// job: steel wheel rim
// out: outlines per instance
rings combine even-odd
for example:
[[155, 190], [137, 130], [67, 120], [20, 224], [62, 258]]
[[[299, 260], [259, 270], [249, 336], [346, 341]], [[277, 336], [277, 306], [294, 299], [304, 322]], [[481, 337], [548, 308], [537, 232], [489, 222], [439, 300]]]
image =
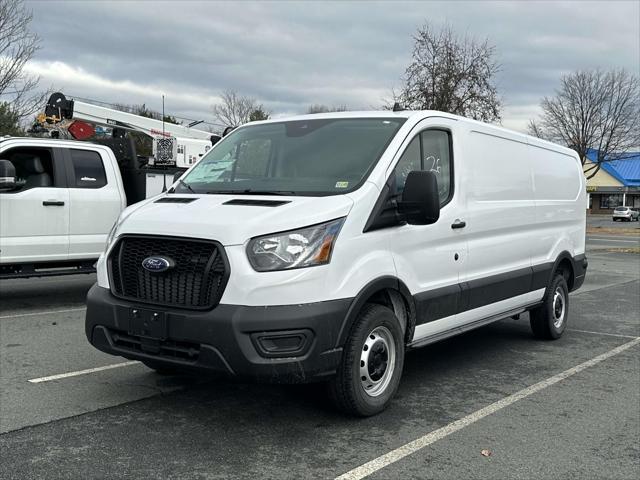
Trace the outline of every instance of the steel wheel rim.
[[360, 366], [359, 372], [362, 389], [369, 396], [376, 397], [382, 394], [386, 389], [390, 383], [395, 370], [396, 360], [396, 349], [393, 336], [389, 329], [380, 325], [368, 334], [361, 349]]
[[566, 310], [566, 300], [565, 296], [564, 291], [559, 285], [554, 293], [552, 308], [553, 320], [553, 324], [556, 329], [560, 329], [564, 323]]

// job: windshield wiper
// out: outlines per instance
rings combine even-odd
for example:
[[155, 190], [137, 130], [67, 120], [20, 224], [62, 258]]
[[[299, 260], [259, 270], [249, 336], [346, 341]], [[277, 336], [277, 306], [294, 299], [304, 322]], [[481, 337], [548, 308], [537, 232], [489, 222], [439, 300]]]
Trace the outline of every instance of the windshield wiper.
[[279, 191], [261, 190], [246, 189], [242, 190], [227, 190], [207, 191], [206, 194], [234, 194], [257, 195], [272, 195], [276, 196], [289, 195], [296, 195], [296, 192], [292, 191]]
[[[197, 193], [192, 187], [181, 179], [178, 179], [179, 184], [183, 186], [189, 190], [191, 192], [195, 194]], [[175, 193], [175, 188], [174, 191]]]

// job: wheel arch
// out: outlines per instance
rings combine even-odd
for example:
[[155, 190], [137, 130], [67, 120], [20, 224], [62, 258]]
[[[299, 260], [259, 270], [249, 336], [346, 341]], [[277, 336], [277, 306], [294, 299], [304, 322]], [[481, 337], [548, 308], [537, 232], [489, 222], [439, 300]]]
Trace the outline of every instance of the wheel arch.
[[351, 303], [341, 327], [337, 341], [337, 347], [344, 345], [354, 323], [363, 306], [370, 302], [386, 306], [392, 310], [400, 320], [406, 343], [412, 338], [416, 321], [416, 312], [415, 303], [409, 290], [403, 282], [394, 276], [384, 276], [371, 281], [360, 290]]
[[574, 257], [566, 250], [560, 253], [557, 257], [551, 270], [550, 276], [547, 283], [547, 289], [551, 282], [554, 276], [558, 271], [562, 272], [568, 287], [569, 291], [573, 290], [576, 275], [575, 274], [576, 270], [574, 264]]

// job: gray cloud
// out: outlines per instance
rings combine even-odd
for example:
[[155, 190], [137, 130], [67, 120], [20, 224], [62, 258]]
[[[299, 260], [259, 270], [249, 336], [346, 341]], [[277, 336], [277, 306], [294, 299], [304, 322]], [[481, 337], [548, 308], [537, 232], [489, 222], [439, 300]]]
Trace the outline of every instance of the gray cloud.
[[345, 104], [353, 108], [378, 107], [393, 87], [398, 87], [411, 53], [413, 32], [426, 20], [439, 24], [449, 22], [457, 31], [479, 37], [488, 36], [496, 46], [503, 69], [498, 80], [505, 105], [504, 125], [522, 129], [543, 95], [552, 94], [561, 74], [584, 67], [623, 67], [636, 72], [640, 69], [640, 8], [638, 2], [477, 2], [162, 2], [33, 2], [28, 3], [34, 12], [34, 28], [43, 38], [43, 47], [30, 67], [43, 75], [44, 84], [52, 84], [70, 94], [114, 102], [145, 103], [158, 109], [160, 93], [166, 93], [170, 111], [184, 116], [211, 119], [210, 106], [220, 91], [230, 88], [257, 98], [276, 114], [303, 112], [310, 103]]

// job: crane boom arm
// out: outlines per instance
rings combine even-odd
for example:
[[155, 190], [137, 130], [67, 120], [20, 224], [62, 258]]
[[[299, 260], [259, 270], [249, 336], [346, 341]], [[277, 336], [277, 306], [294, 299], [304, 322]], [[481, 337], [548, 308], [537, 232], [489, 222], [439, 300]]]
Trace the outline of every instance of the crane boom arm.
[[95, 105], [79, 101], [69, 100], [61, 93], [54, 93], [50, 97], [45, 110], [46, 119], [57, 123], [65, 119], [82, 120], [94, 124], [142, 132], [152, 137], [178, 137], [205, 140], [212, 140], [212, 136], [218, 138], [220, 137], [209, 132], [170, 123], [105, 107]]

